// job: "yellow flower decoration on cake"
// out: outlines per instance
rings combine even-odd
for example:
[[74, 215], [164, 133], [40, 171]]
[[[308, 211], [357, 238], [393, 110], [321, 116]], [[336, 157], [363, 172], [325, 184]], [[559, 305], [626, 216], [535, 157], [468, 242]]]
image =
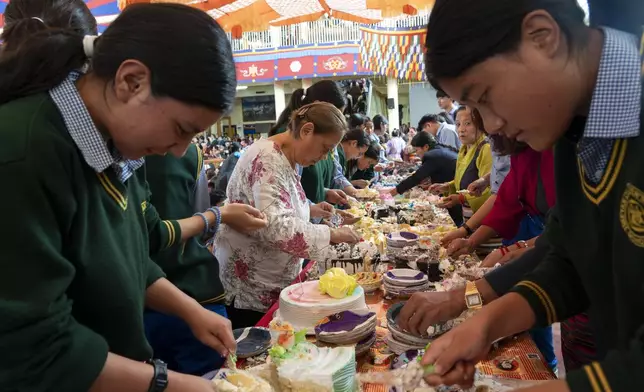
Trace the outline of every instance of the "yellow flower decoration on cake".
[[327, 294], [332, 297], [338, 299], [344, 298], [350, 296], [358, 285], [356, 280], [354, 277], [350, 276], [341, 268], [331, 268], [324, 273], [320, 278], [319, 283], [319, 289], [322, 294]]

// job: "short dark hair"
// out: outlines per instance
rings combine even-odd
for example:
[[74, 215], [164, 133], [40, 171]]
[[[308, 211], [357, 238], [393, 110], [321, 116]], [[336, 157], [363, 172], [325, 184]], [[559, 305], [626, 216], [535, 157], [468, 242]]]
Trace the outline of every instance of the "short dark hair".
[[358, 147], [362, 147], [366, 146], [370, 144], [370, 140], [368, 136], [362, 129], [358, 128], [353, 128], [348, 131], [345, 135], [342, 141], [356, 141]]
[[437, 0], [430, 15], [425, 44], [426, 51], [425, 64], [426, 76], [434, 88], [441, 89], [438, 80], [458, 77], [471, 67], [497, 55], [516, 51], [521, 40], [522, 24], [526, 15], [536, 10], [545, 10], [557, 22], [568, 41], [571, 48], [583, 38], [582, 32], [585, 28], [583, 11], [575, 0]]
[[357, 128], [362, 126], [366, 123], [368, 119], [365, 115], [357, 113], [356, 113], [349, 115], [349, 127], [353, 129], [353, 128]]
[[241, 150], [241, 146], [240, 143], [236, 142], [232, 142], [230, 146], [229, 147], [229, 152], [232, 153], [237, 152]]
[[7, 4], [4, 14], [4, 29], [0, 37], [4, 44], [3, 51], [8, 52], [18, 47], [30, 34], [49, 29], [64, 29], [72, 31], [81, 36], [98, 34], [97, 23], [95, 18], [83, 0], [12, 0]]
[[436, 97], [437, 99], [444, 98], [450, 98], [450, 97], [447, 93], [440, 89], [438, 89], [436, 93]]
[[287, 126], [292, 116], [293, 112], [305, 105], [313, 103], [317, 101], [330, 103], [339, 109], [343, 109], [347, 104], [346, 95], [339, 86], [337, 82], [330, 80], [323, 80], [314, 84], [306, 90], [300, 88], [294, 91], [287, 106], [280, 115], [277, 122], [269, 131], [269, 136], [273, 136], [282, 128]]
[[438, 115], [437, 115], [440, 121], [446, 123], [453, 125], [454, 124], [454, 120], [452, 119], [450, 115], [443, 111], [443, 112], [438, 113]]
[[370, 143], [368, 148], [364, 154], [364, 157], [378, 161], [380, 157], [380, 152], [381, 148], [379, 144], [375, 142], [371, 142], [373, 143]]
[[413, 137], [411, 142], [411, 146], [416, 147], [423, 147], [427, 145], [431, 151], [437, 144], [436, 138], [432, 135], [426, 132], [419, 132]]
[[393, 130], [391, 134], [392, 134], [392, 137], [398, 137], [400, 134], [398, 130]]
[[374, 129], [381, 129], [382, 125], [387, 125], [388, 123], [387, 119], [382, 115], [378, 114], [376, 115], [375, 115], [373, 119]]
[[169, 97], [187, 104], [197, 105], [224, 112], [230, 110], [233, 104], [236, 90], [236, 76], [231, 46], [223, 29], [207, 13], [185, 5], [164, 3], [146, 4], [140, 3], [129, 6], [115, 19], [101, 36], [96, 39], [92, 58], [88, 59], [83, 46], [83, 38], [77, 31], [66, 29], [47, 29], [32, 34], [15, 50], [3, 56], [0, 62], [0, 104], [25, 96], [47, 91], [61, 83], [71, 72], [82, 68], [89, 62], [90, 72], [98, 78], [110, 82], [124, 61], [130, 59], [138, 60], [149, 68], [152, 75], [150, 88], [155, 96]]
[[417, 129], [422, 130], [427, 123], [439, 123], [441, 122], [436, 114], [427, 114], [422, 117], [419, 121]]

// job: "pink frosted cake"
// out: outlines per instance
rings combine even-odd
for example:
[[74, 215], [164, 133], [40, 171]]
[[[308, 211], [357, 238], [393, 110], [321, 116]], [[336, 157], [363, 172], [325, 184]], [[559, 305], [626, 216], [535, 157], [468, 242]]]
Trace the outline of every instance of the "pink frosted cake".
[[319, 281], [315, 280], [296, 284], [283, 289], [280, 295], [279, 314], [279, 318], [283, 321], [289, 322], [297, 329], [306, 329], [310, 333], [314, 333], [314, 328], [318, 322], [328, 316], [342, 311], [351, 310], [359, 310], [368, 309], [365, 300], [364, 290], [359, 286], [354, 289], [351, 295], [344, 298], [337, 299], [321, 292], [319, 288]]

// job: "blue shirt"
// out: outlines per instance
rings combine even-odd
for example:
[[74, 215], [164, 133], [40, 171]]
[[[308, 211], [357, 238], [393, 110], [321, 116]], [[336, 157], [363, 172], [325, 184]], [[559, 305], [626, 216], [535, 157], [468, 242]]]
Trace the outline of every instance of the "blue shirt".
[[594, 89], [589, 113], [582, 137], [578, 143], [578, 155], [586, 179], [595, 185], [600, 182], [606, 168], [615, 139], [635, 137], [639, 135], [641, 87], [640, 78], [642, 69], [638, 48], [639, 42], [635, 36], [608, 28], [603, 28], [604, 38], [604, 44], [600, 61], [596, 84]]
[[499, 155], [492, 149], [493, 164], [492, 169], [490, 175], [490, 186], [492, 194], [496, 194], [510, 170], [511, 164], [511, 160], [509, 155]]
[[87, 164], [94, 169], [97, 173], [101, 173], [111, 166], [115, 171], [120, 181], [124, 183], [144, 162], [143, 158], [136, 160], [127, 160], [114, 148], [109, 148], [106, 141], [101, 134], [94, 123], [74, 83], [83, 75], [79, 72], [72, 72], [63, 82], [49, 91], [50, 96], [60, 112], [70, 135], [79, 149]]
[[440, 123], [440, 125], [436, 135], [437, 142], [448, 146], [454, 147], [457, 151], [461, 148], [461, 143], [456, 132], [455, 126], [450, 124], [444, 123]]

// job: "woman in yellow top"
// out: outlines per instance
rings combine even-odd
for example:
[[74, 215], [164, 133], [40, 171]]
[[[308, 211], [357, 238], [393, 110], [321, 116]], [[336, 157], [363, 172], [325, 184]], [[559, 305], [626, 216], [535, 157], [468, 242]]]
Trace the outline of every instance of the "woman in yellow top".
[[[460, 206], [469, 207], [474, 213], [482, 206], [490, 195], [490, 187], [486, 188], [479, 196], [473, 196], [466, 192], [458, 192], [467, 189], [470, 183], [490, 173], [492, 166], [492, 157], [491, 150], [483, 124], [482, 120], [478, 112], [466, 106], [461, 106], [456, 113], [456, 125], [459, 139], [462, 144], [458, 154], [454, 180], [447, 183], [433, 184], [429, 190], [436, 193], [442, 193], [446, 196], [441, 200], [439, 207], [447, 208], [453, 210]], [[458, 222], [452, 210], [451, 214], [457, 226], [463, 222]]]

